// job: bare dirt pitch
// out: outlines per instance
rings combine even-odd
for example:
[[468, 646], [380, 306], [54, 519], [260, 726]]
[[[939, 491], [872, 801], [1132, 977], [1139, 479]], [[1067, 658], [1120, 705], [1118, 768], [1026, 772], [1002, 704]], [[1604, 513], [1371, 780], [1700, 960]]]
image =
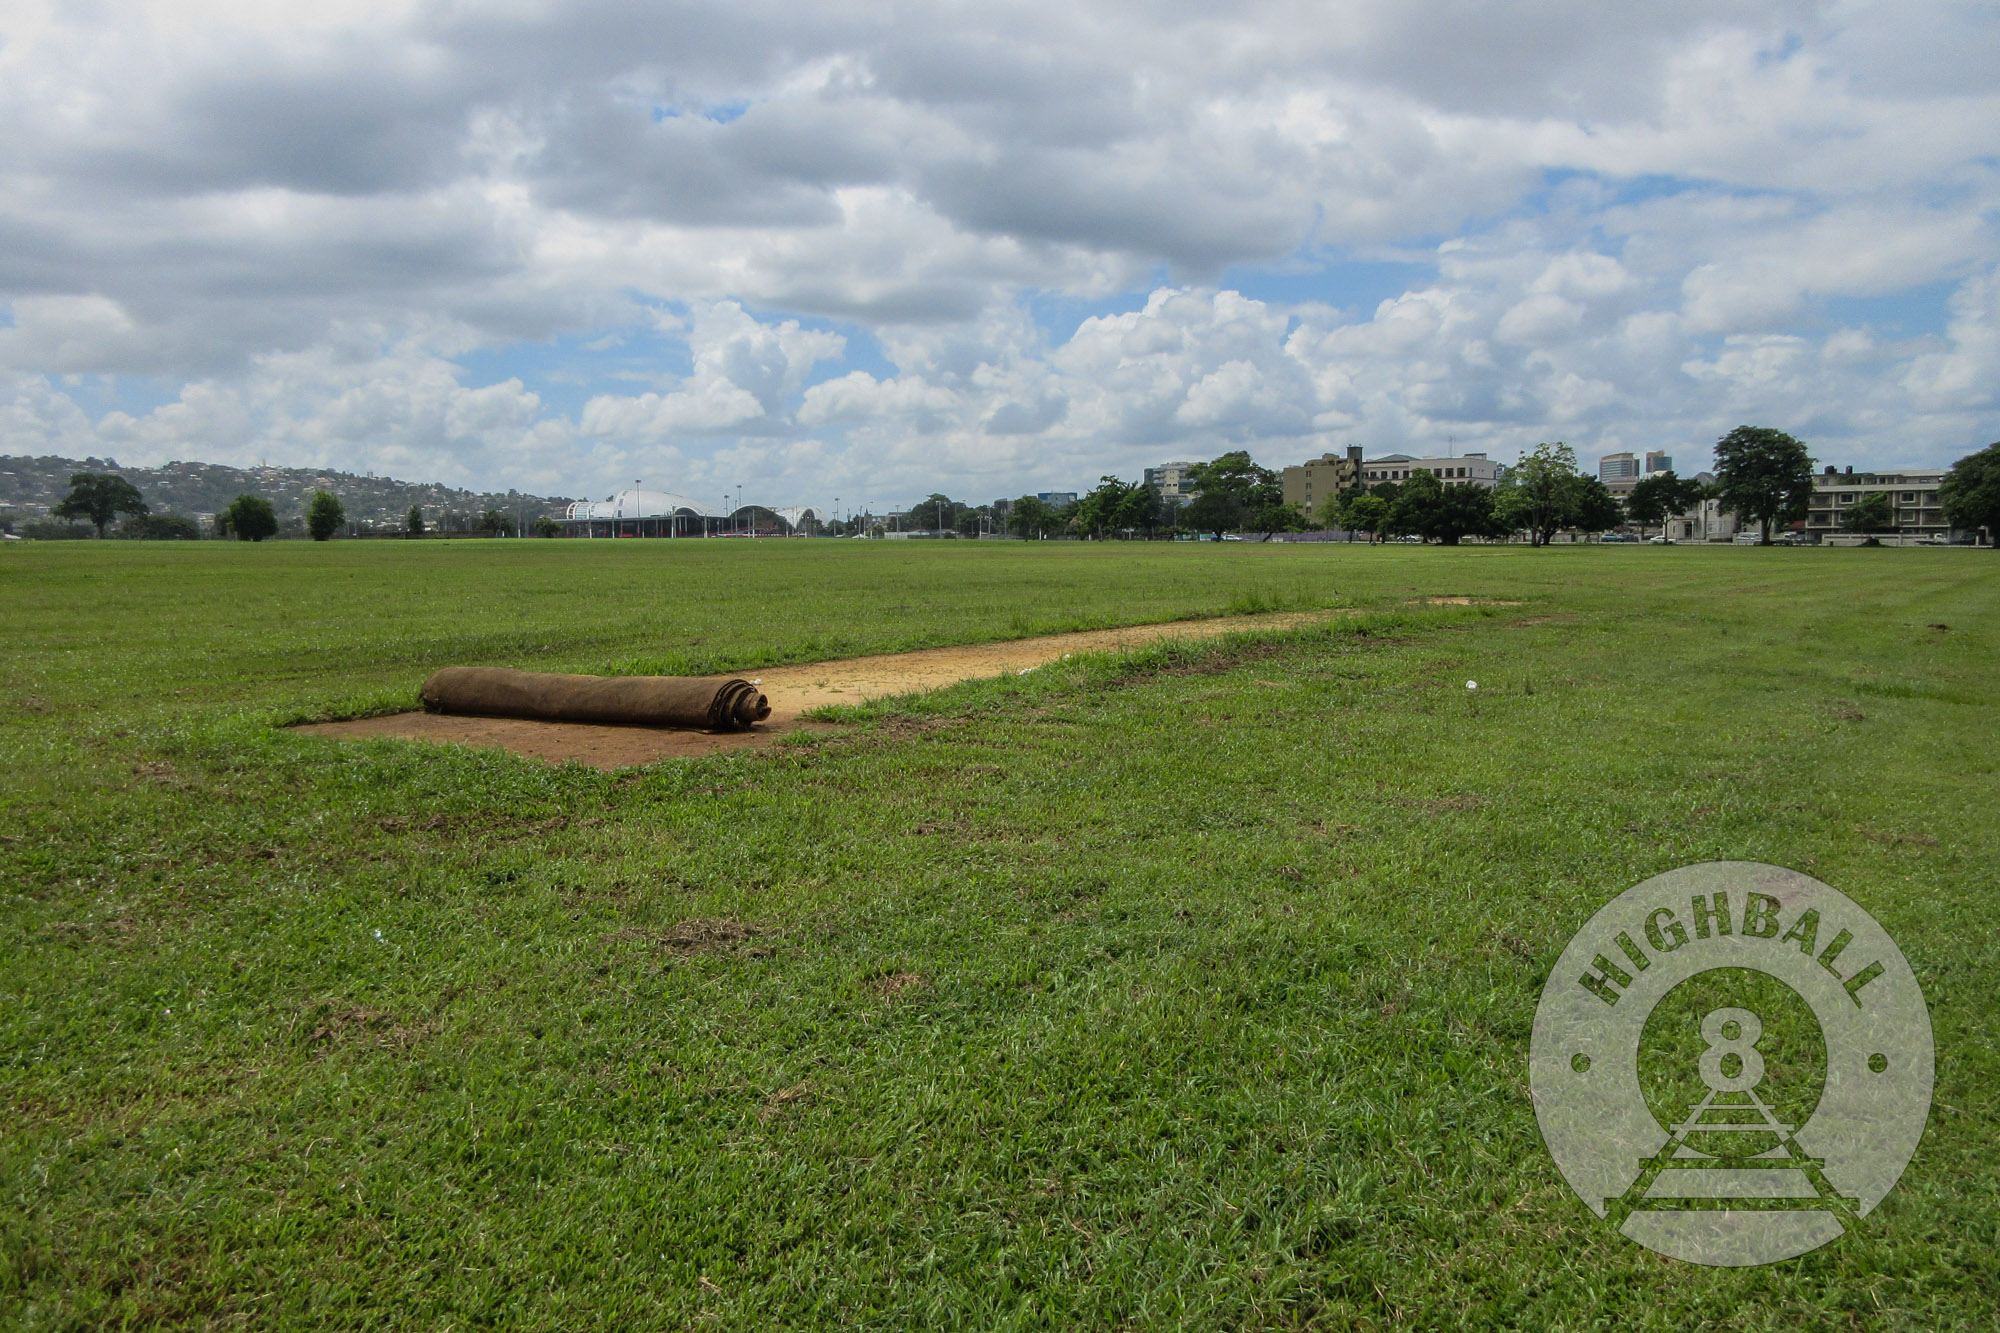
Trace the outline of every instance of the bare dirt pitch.
[[413, 712], [297, 727], [299, 732], [348, 739], [383, 737], [499, 748], [553, 763], [572, 761], [607, 770], [637, 766], [669, 758], [702, 756], [764, 747], [795, 731], [839, 731], [836, 725], [805, 720], [802, 714], [829, 704], [854, 704], [881, 697], [928, 691], [967, 680], [1023, 671], [1074, 653], [1131, 650], [1162, 640], [1212, 638], [1236, 632], [1294, 628], [1350, 612], [1270, 613], [1164, 623], [770, 668], [746, 674], [760, 685], [773, 707], [769, 721], [745, 732], [718, 733]]

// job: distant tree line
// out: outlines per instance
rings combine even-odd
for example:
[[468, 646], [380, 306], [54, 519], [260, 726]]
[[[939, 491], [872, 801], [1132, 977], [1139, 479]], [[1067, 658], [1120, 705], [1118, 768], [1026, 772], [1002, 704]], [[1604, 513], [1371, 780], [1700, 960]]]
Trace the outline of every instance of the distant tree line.
[[[1668, 521], [1709, 501], [1757, 530], [1766, 545], [1776, 528], [1804, 517], [1813, 490], [1812, 460], [1805, 444], [1782, 430], [1742, 425], [1717, 441], [1713, 481], [1696, 481], [1668, 471], [1639, 480], [1621, 502], [1598, 478], [1582, 472], [1574, 449], [1562, 442], [1539, 443], [1492, 487], [1469, 483], [1449, 484], [1423, 470], [1400, 482], [1382, 482], [1347, 492], [1313, 516], [1317, 524], [1372, 543], [1402, 538], [1453, 546], [1468, 540], [1525, 540], [1540, 547], [1563, 533], [1604, 533], [1627, 522], [1665, 532]], [[818, 531], [833, 536], [886, 535], [894, 527], [965, 536], [1005, 533], [1029, 539], [1137, 540], [1238, 533], [1267, 534], [1303, 531], [1315, 526], [1297, 506], [1283, 504], [1281, 476], [1239, 449], [1190, 468], [1185, 481], [1193, 498], [1166, 497], [1152, 487], [1108, 475], [1072, 503], [1056, 505], [1030, 494], [992, 506], [971, 506], [935, 493], [903, 514], [888, 518], [866, 515], [822, 523]], [[1941, 491], [1947, 521], [1957, 528], [2000, 530], [2000, 443], [1955, 464]], [[1842, 525], [1859, 533], [1893, 528], [1893, 511], [1884, 496], [1847, 510]]]
[[[1562, 532], [1599, 532], [1627, 521], [1651, 528], [1708, 501], [1759, 530], [1762, 544], [1770, 544], [1774, 528], [1804, 517], [1813, 490], [1812, 460], [1804, 442], [1771, 427], [1740, 426], [1716, 442], [1714, 482], [1705, 485], [1667, 472], [1638, 481], [1622, 503], [1597, 479], [1581, 472], [1574, 450], [1562, 442], [1538, 444], [1494, 486], [1447, 484], [1429, 472], [1346, 492], [1315, 518], [1371, 542], [1400, 538], [1454, 546], [1468, 539], [1525, 539], [1544, 546]], [[885, 535], [891, 522], [945, 535], [1135, 540], [1206, 534], [1298, 532], [1312, 526], [1299, 507], [1283, 503], [1280, 476], [1239, 449], [1190, 468], [1186, 480], [1193, 498], [1166, 497], [1153, 487], [1108, 475], [1072, 503], [1053, 505], [1032, 494], [992, 505], [968, 505], [936, 492], [893, 520], [866, 514], [808, 524], [806, 530], [834, 536]], [[144, 540], [194, 540], [207, 536], [257, 542], [281, 535], [284, 529], [270, 500], [245, 492], [215, 516], [209, 534], [190, 516], [152, 512], [138, 490], [120, 474], [88, 471], [71, 474], [69, 493], [49, 511], [57, 523], [26, 523], [27, 536], [55, 538], [95, 535]], [[1957, 461], [1939, 489], [1944, 518], [1956, 529], [2000, 534], [2000, 442]], [[445, 508], [433, 520], [413, 504], [399, 530], [407, 538], [452, 534], [557, 536], [561, 526], [544, 513], [529, 520], [491, 507], [478, 514]], [[339, 497], [322, 488], [314, 493], [295, 532], [318, 542], [355, 530]], [[1894, 529], [1894, 509], [1885, 495], [1872, 495], [1842, 512], [1842, 528], [1863, 534]]]
[[[25, 523], [26, 535], [44, 539], [65, 539], [91, 535], [141, 540], [198, 540], [207, 537], [259, 542], [285, 534], [285, 528], [269, 498], [250, 493], [241, 494], [214, 516], [208, 531], [192, 516], [153, 512], [138, 490], [121, 474], [85, 471], [70, 475], [68, 495], [49, 509], [51, 521]], [[550, 537], [560, 534], [560, 525], [543, 513], [531, 520], [490, 507], [477, 515], [448, 510], [441, 513], [435, 530], [491, 536], [527, 535]], [[294, 534], [323, 542], [339, 535], [375, 535], [376, 530], [350, 523], [342, 500], [322, 487], [307, 502], [302, 519], [292, 519]], [[423, 536], [430, 530], [420, 506], [412, 506], [399, 533], [406, 536]]]

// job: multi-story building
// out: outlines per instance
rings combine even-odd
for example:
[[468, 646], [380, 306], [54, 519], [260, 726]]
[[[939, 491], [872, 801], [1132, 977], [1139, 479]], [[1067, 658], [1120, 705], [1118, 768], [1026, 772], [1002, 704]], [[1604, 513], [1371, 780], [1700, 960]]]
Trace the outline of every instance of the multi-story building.
[[1299, 506], [1309, 521], [1324, 521], [1332, 518], [1331, 507], [1342, 493], [1359, 488], [1363, 469], [1362, 448], [1350, 445], [1342, 456], [1330, 452], [1302, 464], [1285, 467], [1282, 473], [1282, 499], [1285, 504]]
[[1660, 451], [1648, 451], [1644, 456], [1643, 469], [1644, 475], [1648, 477], [1663, 473], [1672, 472], [1674, 468], [1672, 456]]
[[1614, 482], [1636, 482], [1638, 478], [1638, 454], [1604, 454], [1598, 461], [1598, 480], [1609, 486]]
[[1143, 484], [1155, 489], [1164, 500], [1183, 503], [1194, 498], [1198, 491], [1188, 482], [1188, 474], [1195, 464], [1187, 461], [1175, 461], [1144, 469]]
[[1078, 501], [1078, 492], [1057, 492], [1052, 491], [1037, 493], [1037, 499], [1052, 508], [1059, 508], [1074, 504]]
[[1886, 494], [1890, 501], [1895, 533], [1903, 537], [1945, 537], [1951, 532], [1940, 507], [1939, 491], [1946, 469], [1896, 467], [1859, 473], [1850, 465], [1840, 472], [1830, 465], [1814, 479], [1805, 528], [1808, 541], [1818, 541], [1844, 531], [1840, 518], [1850, 507], [1873, 494]]
[[1407, 480], [1414, 472], [1429, 471], [1447, 485], [1465, 483], [1496, 487], [1505, 473], [1505, 467], [1491, 461], [1482, 451], [1449, 458], [1430, 457], [1416, 458], [1401, 454], [1392, 454], [1361, 463], [1361, 484], [1365, 486]]

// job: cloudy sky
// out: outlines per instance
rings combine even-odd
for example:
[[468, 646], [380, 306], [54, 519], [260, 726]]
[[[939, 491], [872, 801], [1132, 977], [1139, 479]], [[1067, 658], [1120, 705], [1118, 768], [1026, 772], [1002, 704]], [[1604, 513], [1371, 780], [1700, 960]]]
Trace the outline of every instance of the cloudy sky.
[[1839, 3], [1370, 0], [1252, 3], [549, 0], [0, 3], [0, 452], [304, 464], [594, 497], [634, 480], [716, 500], [736, 486], [773, 503], [897, 503], [939, 488], [977, 501], [1244, 447], [1274, 465], [1337, 449], [1516, 452], [1558, 438], [1582, 454], [1662, 447], [1691, 472], [1720, 433], [1745, 421], [1792, 430], [1825, 462], [1944, 464], [2000, 435], [2000, 7], [1987, 0]]

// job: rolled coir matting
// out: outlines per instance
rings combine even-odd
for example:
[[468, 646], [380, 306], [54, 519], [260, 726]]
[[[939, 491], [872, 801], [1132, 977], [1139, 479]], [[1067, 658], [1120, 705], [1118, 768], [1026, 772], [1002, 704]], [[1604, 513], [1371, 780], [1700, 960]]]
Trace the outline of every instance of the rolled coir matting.
[[661, 677], [611, 677], [531, 672], [496, 668], [450, 667], [435, 672], [420, 689], [426, 711], [556, 721], [623, 724], [722, 731], [742, 730], [770, 716], [768, 699], [751, 682], [738, 678]]

